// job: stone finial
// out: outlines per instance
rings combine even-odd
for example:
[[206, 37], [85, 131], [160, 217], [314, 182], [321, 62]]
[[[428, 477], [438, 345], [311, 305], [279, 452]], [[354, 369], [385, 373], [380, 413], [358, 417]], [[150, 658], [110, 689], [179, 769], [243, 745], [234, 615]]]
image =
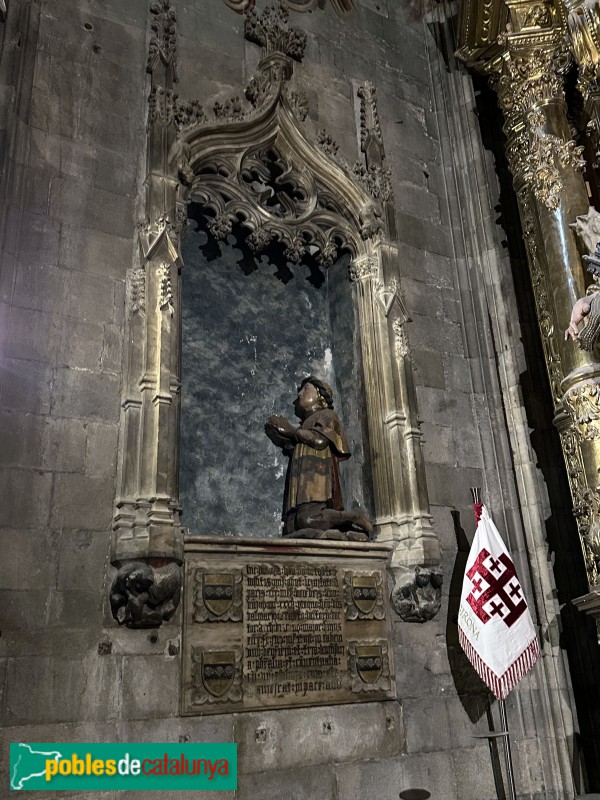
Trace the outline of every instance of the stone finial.
[[152, 35], [150, 40], [147, 64], [147, 72], [153, 73], [160, 61], [166, 67], [171, 66], [173, 73], [173, 80], [177, 82], [177, 17], [175, 9], [171, 5], [171, 0], [157, 0], [150, 5], [150, 11], [153, 16], [151, 24]]
[[289, 13], [281, 4], [266, 7], [262, 13], [258, 14], [253, 8], [245, 18], [245, 38], [261, 46], [266, 56], [275, 53], [280, 53], [299, 62], [302, 61], [307, 41], [306, 33], [288, 24]]
[[361, 149], [367, 157], [368, 164], [381, 163], [384, 157], [384, 149], [378, 112], [376, 87], [370, 81], [366, 81], [357, 89], [357, 94], [361, 101], [360, 116]]

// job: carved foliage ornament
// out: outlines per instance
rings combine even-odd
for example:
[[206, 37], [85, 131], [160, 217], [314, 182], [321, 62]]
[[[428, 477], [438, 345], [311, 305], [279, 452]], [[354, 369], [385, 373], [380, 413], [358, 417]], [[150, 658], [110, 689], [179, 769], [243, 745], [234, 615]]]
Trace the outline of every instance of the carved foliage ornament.
[[151, 24], [152, 35], [150, 40], [147, 67], [147, 72], [153, 72], [158, 64], [162, 62], [164, 66], [172, 65], [174, 80], [177, 80], [177, 66], [176, 62], [177, 56], [177, 17], [175, 9], [171, 7], [171, 0], [157, 0], [150, 5], [150, 11], [153, 16]]
[[600, 574], [600, 496], [597, 491], [589, 488], [586, 481], [586, 476], [577, 434], [572, 428], [560, 434], [573, 501], [573, 512], [576, 519], [581, 540], [589, 586], [593, 587], [597, 584]]
[[306, 33], [289, 25], [289, 13], [283, 5], [267, 6], [260, 15], [253, 9], [248, 13], [245, 19], [245, 38], [261, 46], [265, 55], [276, 53], [281, 53], [299, 62], [303, 57], [307, 41]]
[[552, 303], [546, 275], [540, 263], [537, 243], [535, 235], [535, 228], [531, 206], [528, 196], [527, 189], [522, 189], [518, 196], [523, 226], [523, 235], [529, 258], [531, 276], [538, 318], [542, 337], [542, 341], [550, 382], [551, 391], [554, 404], [558, 405], [562, 396], [561, 384], [563, 377], [561, 359], [558, 349], [552, 313]]
[[558, 48], [546, 50], [537, 49], [527, 56], [510, 56], [501, 62], [502, 73], [492, 78], [492, 84], [498, 93], [501, 106], [506, 118], [505, 130], [510, 139], [509, 149], [513, 154], [509, 162], [515, 178], [521, 178], [526, 186], [532, 190], [536, 198], [552, 211], [558, 208], [563, 187], [561, 172], [564, 168], [582, 169], [585, 163], [581, 156], [584, 147], [578, 147], [573, 140], [567, 141], [544, 130], [545, 117], [540, 104], [549, 100], [564, 101], [561, 72], [570, 64], [568, 51], [562, 43]]
[[579, 69], [578, 84], [585, 98], [590, 87], [590, 83], [596, 82], [598, 76], [598, 69], [600, 65], [600, 0], [585, 0], [568, 14], [568, 25], [572, 48]]
[[564, 404], [574, 423], [576, 431], [583, 440], [600, 440], [600, 388], [596, 382], [576, 385], [576, 387], [566, 392], [563, 398]]

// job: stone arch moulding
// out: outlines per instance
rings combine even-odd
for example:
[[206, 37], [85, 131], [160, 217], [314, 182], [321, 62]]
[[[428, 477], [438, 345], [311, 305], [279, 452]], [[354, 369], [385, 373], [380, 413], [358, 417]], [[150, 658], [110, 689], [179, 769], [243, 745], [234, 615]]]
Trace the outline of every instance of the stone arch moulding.
[[180, 239], [187, 221], [187, 202], [198, 201], [214, 214], [208, 225], [216, 238], [226, 238], [235, 221], [243, 223], [250, 248], [259, 254], [274, 238], [285, 244], [285, 258], [298, 263], [308, 247], [324, 269], [333, 265], [342, 249], [352, 252], [349, 275], [354, 287], [359, 332], [377, 539], [393, 542], [392, 568], [395, 572], [394, 605], [404, 619], [423, 621], [438, 612], [440, 599], [439, 542], [431, 524], [412, 367], [405, 326], [408, 316], [398, 284], [391, 189], [381, 137], [374, 86], [361, 85], [361, 147], [365, 160], [352, 166], [336, 159], [337, 145], [322, 131], [315, 143], [301, 129], [308, 107], [302, 93], [291, 89], [294, 61], [302, 61], [307, 35], [289, 25], [285, 7], [269, 6], [259, 15], [252, 11], [245, 19], [245, 37], [261, 46], [264, 54], [242, 100], [237, 96], [214, 104], [209, 112], [199, 102], [181, 102], [173, 88], [177, 81], [176, 13], [169, 0], [158, 0], [150, 6], [152, 21], [148, 60], [149, 88], [147, 136], [147, 166], [143, 203], [145, 218], [139, 226], [140, 257], [127, 275], [128, 331], [122, 406], [118, 488], [113, 525], [111, 561], [118, 570], [111, 589], [111, 606], [115, 620], [130, 627], [154, 627], [173, 616], [179, 601], [183, 547], [178, 482], [181, 329], [180, 320]]

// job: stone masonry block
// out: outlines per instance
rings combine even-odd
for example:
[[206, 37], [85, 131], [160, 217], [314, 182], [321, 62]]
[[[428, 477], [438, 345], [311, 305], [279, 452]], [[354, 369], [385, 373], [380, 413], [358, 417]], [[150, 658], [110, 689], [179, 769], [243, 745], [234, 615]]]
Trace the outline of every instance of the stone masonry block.
[[47, 312], [64, 311], [64, 298], [68, 273], [53, 265], [46, 265], [35, 260], [21, 260], [17, 264], [13, 300], [13, 304], [17, 307]]
[[49, 414], [54, 376], [54, 371], [51, 367], [32, 361], [13, 359], [7, 359], [0, 368], [0, 405], [5, 408], [26, 412], [44, 414]]
[[46, 439], [47, 418], [26, 414], [0, 412], [0, 441], [2, 445], [0, 449], [0, 465], [37, 469], [42, 467], [44, 459], [44, 447]]
[[58, 366], [76, 369], [93, 370], [100, 369], [102, 356], [104, 351], [104, 344], [103, 340], [104, 328], [102, 324], [83, 320], [56, 318], [54, 328], [54, 337], [56, 345], [56, 361]]
[[86, 370], [57, 369], [52, 408], [53, 415], [59, 417], [73, 417], [95, 419], [117, 422], [119, 417], [119, 377], [110, 373], [93, 372]]
[[63, 531], [60, 536], [57, 585], [59, 589], [79, 591], [85, 589], [92, 591], [97, 589], [98, 597], [101, 597], [110, 546], [110, 531], [107, 529], [99, 531]]
[[149, 742], [153, 741], [158, 742], [221, 742], [234, 741], [233, 727], [235, 716], [230, 714], [199, 717], [182, 717], [176, 716], [162, 717], [156, 717], [150, 726], [147, 720], [123, 720], [119, 728], [119, 737], [120, 741]]
[[101, 478], [94, 478], [73, 473], [56, 474], [54, 492], [52, 502], [52, 524], [67, 529], [92, 530], [109, 530], [112, 514], [115, 492], [114, 482]]
[[423, 453], [427, 462], [444, 464], [449, 463], [455, 463], [455, 433], [453, 428], [442, 426], [427, 422], [421, 426], [423, 436], [422, 440], [423, 446]]
[[[401, 709], [396, 701], [384, 703], [348, 705], [314, 708], [258, 712], [250, 714], [240, 714], [235, 721], [235, 739], [239, 745], [239, 769], [246, 773], [263, 772], [275, 768], [284, 769], [360, 759], [381, 758], [402, 752], [404, 747], [404, 733]], [[257, 741], [257, 729], [264, 730], [265, 741]], [[302, 726], [298, 725], [298, 714], [302, 714]], [[364, 734], [366, 730], [370, 732], [367, 740]]]
[[21, 258], [25, 259], [30, 258], [48, 265], [56, 265], [58, 261], [58, 250], [60, 230], [60, 224], [46, 216], [28, 213], [23, 213], [20, 222], [20, 233], [19, 250]]
[[453, 685], [446, 653], [445, 643], [424, 645], [416, 644], [405, 644], [396, 646], [394, 652], [397, 685], [402, 687], [401, 691], [403, 699], [425, 697], [438, 697], [440, 705], [443, 704], [444, 693], [453, 689]]
[[111, 276], [124, 280], [127, 269], [131, 266], [134, 247], [133, 228], [125, 238], [101, 231], [72, 226], [63, 225], [61, 230], [60, 251], [60, 264], [65, 267], [90, 273], [97, 273], [104, 276]]
[[443, 389], [445, 385], [444, 373], [442, 355], [429, 350], [423, 350], [415, 348], [410, 341], [410, 323], [407, 324], [409, 342], [415, 373], [415, 382], [419, 385], [435, 388]]
[[[495, 786], [490, 751], [487, 743], [484, 739], [481, 743], [468, 749], [458, 749], [452, 754], [457, 785], [458, 795], [462, 800], [496, 800], [497, 794]], [[498, 749], [499, 763], [503, 767], [503, 754], [501, 744]]]
[[46, 433], [47, 445], [44, 451], [44, 465], [47, 469], [58, 472], [84, 472], [87, 435], [87, 423], [81, 420], [73, 419], [60, 419], [48, 418], [48, 424]]
[[427, 791], [432, 800], [463, 800], [457, 793], [453, 761], [450, 753], [438, 752], [420, 754], [411, 754], [394, 758], [384, 758], [366, 763], [340, 764], [336, 767], [339, 798], [372, 797], [381, 800], [397, 800], [404, 792], [409, 798], [411, 789], [417, 797], [417, 789], [424, 798]]
[[123, 332], [122, 328], [111, 324], [103, 325], [102, 346], [102, 351], [100, 361], [100, 367], [104, 370], [111, 372], [120, 372], [123, 364]]
[[467, 393], [471, 391], [471, 385], [472, 381], [471, 376], [471, 360], [463, 357], [456, 356], [449, 354], [445, 354], [443, 358], [444, 364], [444, 374], [447, 388], [451, 390], [465, 392]]
[[450, 725], [445, 704], [439, 697], [430, 697], [408, 698], [403, 699], [403, 705], [406, 735], [406, 748], [408, 753], [422, 753], [452, 749], [453, 733], [454, 722]]
[[2, 497], [2, 520], [3, 524], [13, 528], [43, 528], [48, 522], [52, 479], [51, 474], [39, 471], [9, 468], [0, 470], [0, 497]]
[[419, 412], [424, 421], [428, 423], [453, 427], [459, 430], [466, 426], [473, 425], [473, 416], [469, 397], [465, 394], [456, 392], [452, 393], [439, 389], [428, 387], [418, 387], [417, 391]]
[[70, 660], [67, 652], [64, 658], [59, 660], [48, 658], [10, 658], [7, 669], [7, 688], [2, 711], [2, 726], [68, 722], [104, 721], [116, 717], [116, 706], [119, 689], [119, 664], [113, 659], [100, 656], [95, 649], [82, 659]]
[[86, 590], [53, 590], [50, 594], [48, 601], [48, 616], [47, 625], [56, 629], [75, 629], [80, 628], [84, 625], [93, 625], [97, 626], [105, 620], [104, 608], [105, 598], [104, 594], [105, 586], [102, 580], [103, 576], [93, 574]]
[[9, 327], [9, 338], [6, 344], [5, 353], [9, 358], [22, 359], [47, 363], [54, 363], [56, 355], [56, 343], [52, 334], [54, 320], [52, 315], [38, 311], [13, 307]]
[[134, 226], [132, 200], [122, 195], [91, 187], [87, 182], [79, 181], [68, 176], [60, 176], [53, 181], [50, 190], [50, 216], [66, 221], [77, 220], [86, 228], [98, 230], [125, 238], [133, 236]]
[[96, 422], [92, 422], [87, 425], [87, 445], [85, 455], [85, 468], [86, 474], [95, 477], [102, 477], [113, 481], [116, 474], [117, 451], [118, 441], [118, 424], [114, 424]]
[[56, 580], [57, 558], [56, 552], [57, 534], [49, 529], [37, 530], [23, 530], [11, 528], [0, 528], [0, 550], [2, 557], [0, 585], [6, 590], [24, 591], [31, 590], [43, 591], [55, 585]]
[[401, 284], [401, 288], [404, 295], [409, 316], [416, 314], [432, 318], [443, 319], [444, 317], [442, 305], [442, 294], [434, 290], [421, 280], [414, 280], [410, 278], [402, 278]]
[[418, 344], [421, 348], [444, 353], [459, 354], [464, 353], [464, 340], [461, 326], [455, 323], [443, 320], [436, 321], [435, 325], [431, 325], [431, 318], [414, 313], [411, 316], [410, 334], [412, 341]]
[[470, 486], [481, 486], [483, 482], [483, 475], [481, 469], [469, 468], [458, 469], [455, 467], [436, 464], [426, 464], [427, 482], [429, 489], [429, 499], [432, 504], [446, 505], [451, 506], [460, 499], [470, 497]]
[[46, 587], [40, 589], [0, 589], [0, 603], [2, 608], [3, 634], [10, 637], [11, 633], [22, 638], [34, 637], [38, 629], [46, 629], [48, 622], [48, 609], [51, 590]]
[[334, 772], [334, 764], [330, 766], [308, 767], [304, 769], [288, 770], [281, 772], [256, 773], [248, 775], [240, 775], [238, 782], [238, 789], [236, 795], [236, 800], [279, 800], [283, 798], [287, 800], [330, 800], [336, 797], [336, 784]]
[[122, 708], [128, 719], [148, 719], [177, 716], [179, 712], [179, 698], [180, 664], [178, 658], [170, 658], [163, 655], [156, 656], [124, 657], [123, 664]]

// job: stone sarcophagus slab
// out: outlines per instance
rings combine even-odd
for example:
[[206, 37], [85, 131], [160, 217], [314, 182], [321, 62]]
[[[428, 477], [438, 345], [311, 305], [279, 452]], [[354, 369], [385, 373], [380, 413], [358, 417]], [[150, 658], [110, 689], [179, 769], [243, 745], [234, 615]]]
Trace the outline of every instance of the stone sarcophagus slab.
[[185, 546], [185, 584], [183, 670], [181, 712], [185, 715], [215, 714], [267, 708], [325, 705], [389, 699], [396, 696], [386, 571], [391, 551], [389, 544], [287, 539], [187, 536]]

